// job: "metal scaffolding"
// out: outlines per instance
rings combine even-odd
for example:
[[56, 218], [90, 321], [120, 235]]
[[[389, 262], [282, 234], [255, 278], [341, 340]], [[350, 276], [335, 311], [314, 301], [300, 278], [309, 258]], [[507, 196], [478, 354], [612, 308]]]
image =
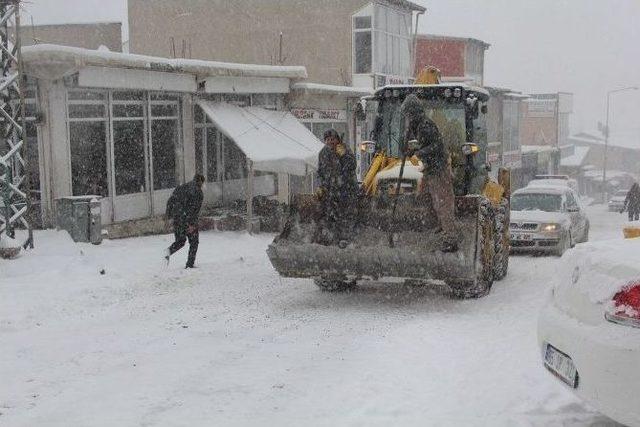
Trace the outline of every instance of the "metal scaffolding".
[[1, 203], [0, 222], [0, 241], [4, 234], [14, 239], [16, 227], [23, 228], [28, 231], [27, 237], [22, 244], [22, 248], [33, 247], [33, 237], [32, 228], [27, 218], [30, 208], [29, 186], [27, 164], [25, 158], [26, 147], [24, 143], [25, 139], [24, 94], [25, 82], [22, 70], [20, 34], [20, 0], [0, 0], [0, 65], [1, 69], [0, 82], [0, 199]]

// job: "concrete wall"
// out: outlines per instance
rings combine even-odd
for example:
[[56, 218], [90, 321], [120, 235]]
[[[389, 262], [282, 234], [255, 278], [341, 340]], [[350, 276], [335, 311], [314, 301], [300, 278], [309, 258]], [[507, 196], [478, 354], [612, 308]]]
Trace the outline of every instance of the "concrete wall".
[[24, 46], [47, 43], [92, 49], [96, 49], [102, 45], [106, 46], [110, 51], [122, 52], [122, 40], [121, 23], [88, 23], [83, 24], [43, 25], [32, 26], [28, 25], [24, 25], [21, 32], [22, 42]]
[[[310, 81], [340, 85], [350, 84], [351, 74], [352, 14], [370, 2], [369, 0], [322, 0], [320, 8], [318, 0], [207, 0], [128, 0], [130, 36], [130, 52], [168, 57], [176, 56], [232, 62], [283, 65], [303, 65], [307, 67]], [[283, 33], [283, 61], [279, 62], [279, 32]]]

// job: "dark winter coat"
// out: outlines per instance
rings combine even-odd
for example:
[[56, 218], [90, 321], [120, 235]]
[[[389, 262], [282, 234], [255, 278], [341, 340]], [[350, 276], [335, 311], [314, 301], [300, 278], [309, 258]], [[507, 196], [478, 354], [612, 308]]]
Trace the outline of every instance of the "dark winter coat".
[[625, 206], [629, 212], [640, 212], [640, 187], [638, 184], [634, 184], [629, 191], [626, 197], [625, 202]]
[[198, 221], [198, 217], [201, 207], [203, 199], [203, 193], [201, 189], [195, 181], [191, 181], [176, 188], [167, 202], [167, 209], [166, 213], [167, 217], [172, 218], [176, 224], [185, 225], [196, 225]]
[[355, 157], [348, 147], [345, 146], [345, 152], [341, 157], [330, 147], [325, 145], [319, 153], [318, 166], [318, 171], [319, 183], [326, 193], [328, 197], [342, 201], [351, 200], [356, 195], [357, 191], [356, 162]]
[[431, 120], [426, 117], [411, 129], [414, 138], [418, 141], [420, 148], [415, 155], [425, 164], [424, 173], [428, 175], [433, 174], [438, 174], [444, 171], [447, 165], [448, 159], [448, 154], [440, 132], [436, 124]]

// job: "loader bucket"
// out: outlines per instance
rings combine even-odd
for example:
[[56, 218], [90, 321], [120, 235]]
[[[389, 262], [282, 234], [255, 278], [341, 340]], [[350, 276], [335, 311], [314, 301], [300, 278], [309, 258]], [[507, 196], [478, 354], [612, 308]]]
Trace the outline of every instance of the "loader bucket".
[[397, 211], [392, 219], [392, 204], [377, 199], [362, 199], [357, 210], [355, 225], [351, 237], [340, 245], [336, 243], [328, 244], [319, 242], [317, 238], [319, 227], [322, 227], [322, 214], [320, 205], [313, 195], [299, 195], [292, 202], [290, 215], [283, 231], [268, 248], [268, 255], [275, 269], [282, 277], [307, 278], [340, 277], [345, 280], [364, 279], [433, 279], [474, 285], [482, 274], [485, 261], [479, 246], [482, 242], [482, 205], [484, 198], [480, 196], [456, 197], [456, 225], [459, 232], [459, 250], [451, 254], [440, 251], [441, 241], [430, 199], [426, 197], [407, 195], [399, 196]]

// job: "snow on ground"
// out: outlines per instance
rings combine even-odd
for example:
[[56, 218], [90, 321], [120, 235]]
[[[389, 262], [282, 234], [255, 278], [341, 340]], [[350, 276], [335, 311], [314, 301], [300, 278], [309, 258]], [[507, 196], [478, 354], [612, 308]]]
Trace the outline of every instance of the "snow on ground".
[[[441, 289], [365, 283], [352, 293], [334, 294], [320, 292], [309, 280], [279, 279], [264, 253], [273, 236], [236, 233], [202, 233], [197, 270], [182, 270], [187, 252], [177, 254], [168, 268], [161, 261], [161, 252], [170, 242], [170, 235], [103, 242], [100, 246], [72, 243], [64, 232], [45, 231], [36, 233], [36, 249], [12, 261], [0, 260], [0, 426], [58, 426], [329, 425], [451, 425], [532, 426], [555, 425], [616, 425], [581, 402], [543, 369], [536, 341], [536, 318], [561, 259], [553, 257], [512, 256], [509, 277], [495, 285], [491, 295], [475, 301], [451, 301]], [[619, 237], [625, 216], [606, 212], [603, 206], [591, 206], [592, 240]]]

